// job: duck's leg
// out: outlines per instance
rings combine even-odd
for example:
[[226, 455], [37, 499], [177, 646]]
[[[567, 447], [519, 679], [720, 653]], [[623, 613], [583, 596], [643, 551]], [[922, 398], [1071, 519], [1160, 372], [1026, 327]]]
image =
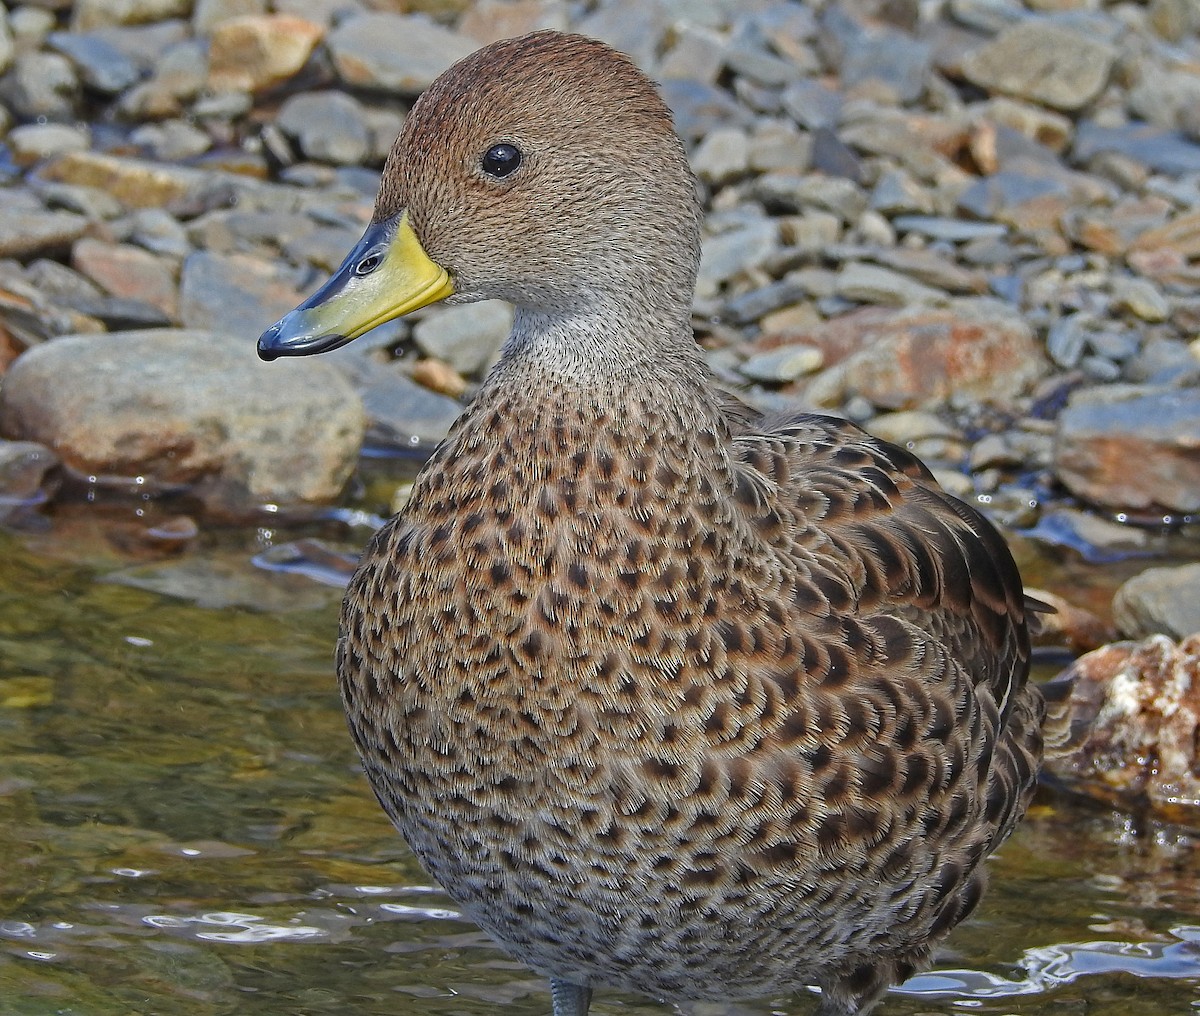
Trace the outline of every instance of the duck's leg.
[[592, 991], [590, 987], [577, 985], [556, 979], [551, 979], [551, 989], [553, 1004], [553, 1016], [587, 1016], [589, 1009]]

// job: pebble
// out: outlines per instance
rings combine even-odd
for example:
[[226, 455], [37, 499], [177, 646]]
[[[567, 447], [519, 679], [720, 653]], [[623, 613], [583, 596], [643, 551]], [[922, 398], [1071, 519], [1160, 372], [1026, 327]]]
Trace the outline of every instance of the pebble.
[[501, 344], [511, 332], [514, 314], [510, 306], [498, 301], [485, 301], [456, 307], [432, 308], [413, 330], [414, 340], [423, 352], [444, 362], [462, 375], [477, 375], [495, 356]]
[[1177, 640], [1200, 632], [1200, 563], [1170, 567], [1149, 568], [1128, 580], [1118, 590], [1113, 601], [1114, 622], [1122, 634], [1129, 638], [1143, 638], [1156, 634], [1163, 634]]
[[360, 103], [351, 96], [339, 91], [302, 93], [288, 98], [281, 107], [275, 122], [282, 131], [295, 140], [305, 158], [342, 165], [356, 165], [362, 162], [371, 149], [371, 135]]
[[189, 256], [183, 266], [179, 297], [179, 320], [186, 328], [245, 335], [248, 341], [299, 303], [304, 297], [294, 271], [276, 261], [245, 254], [217, 254], [198, 250]]
[[402, 15], [387, 13], [368, 13], [350, 17], [341, 22], [328, 36], [327, 42], [334, 66], [341, 81], [352, 87], [391, 92], [414, 96], [428, 86], [441, 72], [476, 48], [471, 42], [420, 15]]
[[1001, 92], [1068, 112], [1080, 110], [1097, 98], [1106, 85], [1117, 54], [1113, 46], [1090, 35], [1043, 21], [1023, 20], [1004, 29], [991, 41], [967, 54], [962, 63], [962, 72], [971, 83], [990, 91]]
[[739, 370], [746, 377], [753, 381], [782, 384], [794, 381], [819, 369], [824, 361], [824, 353], [815, 347], [788, 345], [766, 352], [753, 355], [740, 365]]
[[90, 132], [85, 128], [72, 125], [52, 123], [36, 124], [20, 125], [9, 132], [6, 139], [12, 158], [18, 165], [29, 166], [54, 156], [69, 152], [87, 150], [90, 146]]

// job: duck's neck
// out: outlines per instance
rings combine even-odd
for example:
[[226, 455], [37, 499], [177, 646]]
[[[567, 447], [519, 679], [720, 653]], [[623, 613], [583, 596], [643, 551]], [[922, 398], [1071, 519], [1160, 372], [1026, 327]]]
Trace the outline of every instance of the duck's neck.
[[623, 389], [631, 385], [678, 388], [680, 398], [692, 390], [704, 390], [711, 378], [706, 364], [693, 338], [687, 316], [674, 309], [667, 313], [622, 313], [626, 308], [601, 305], [555, 312], [518, 306], [515, 312], [514, 327], [503, 348], [497, 373], [508, 378], [556, 378], [597, 391], [613, 385]]

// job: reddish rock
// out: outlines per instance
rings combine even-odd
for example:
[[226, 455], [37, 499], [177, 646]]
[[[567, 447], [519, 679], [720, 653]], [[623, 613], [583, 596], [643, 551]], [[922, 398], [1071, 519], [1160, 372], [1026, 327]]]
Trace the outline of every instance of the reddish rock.
[[1060, 481], [1078, 496], [1090, 502], [1115, 508], [1172, 512], [1200, 512], [1200, 401], [1191, 390], [1123, 385], [1076, 391], [1060, 417], [1055, 446], [1055, 469]]
[[1177, 824], [1200, 827], [1200, 758], [1196, 757], [1200, 734], [1200, 635], [1194, 635], [1178, 644], [1159, 634], [1139, 643], [1125, 642], [1105, 646], [1079, 659], [1050, 686], [1071, 689], [1064, 706], [1072, 719], [1072, 746], [1062, 751], [1049, 750], [1045, 770], [1068, 789], [1122, 809], [1144, 812]]
[[1007, 402], [1046, 373], [1045, 361], [1028, 324], [989, 301], [964, 301], [948, 309], [917, 308], [897, 310], [868, 307], [799, 333], [777, 338], [772, 344], [800, 343], [821, 349], [829, 366], [813, 379], [805, 393], [816, 406], [837, 406], [856, 394], [885, 409], [908, 409], [945, 402], [953, 393], [986, 402]]
[[169, 319], [176, 320], [178, 316], [178, 286], [173, 273], [161, 259], [142, 248], [130, 245], [108, 243], [88, 238], [84, 238], [75, 244], [72, 253], [72, 264], [75, 269], [92, 280], [111, 295], [138, 300], [160, 309]]

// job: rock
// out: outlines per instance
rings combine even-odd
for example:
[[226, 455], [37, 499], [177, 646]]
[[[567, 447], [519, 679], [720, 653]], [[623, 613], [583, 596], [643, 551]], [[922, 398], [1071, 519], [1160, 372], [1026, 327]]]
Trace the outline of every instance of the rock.
[[922, 284], [902, 274], [883, 267], [856, 262], [852, 262], [845, 265], [839, 274], [837, 282], [837, 294], [845, 299], [864, 304], [891, 306], [909, 306], [925, 304], [944, 304], [950, 299], [947, 293]]
[[367, 381], [358, 387], [369, 422], [368, 440], [374, 444], [405, 449], [410, 452], [429, 452], [444, 438], [463, 407], [455, 400], [436, 393], [416, 383], [395, 368], [378, 368], [370, 373]]
[[73, 6], [71, 27], [74, 32], [84, 32], [94, 29], [118, 25], [135, 25], [186, 17], [190, 11], [192, 0], [78, 0]]
[[778, 244], [778, 226], [772, 220], [762, 220], [742, 228], [719, 234], [705, 240], [697, 281], [697, 294], [701, 297], [714, 295], [721, 285], [739, 274], [762, 265], [771, 256]]
[[740, 365], [739, 370], [746, 377], [754, 381], [779, 384], [791, 382], [820, 368], [824, 361], [824, 355], [820, 350], [812, 347], [795, 345], [785, 345], [769, 351], [753, 355]]
[[1021, 22], [1006, 28], [987, 44], [967, 54], [962, 63], [962, 70], [967, 79], [977, 86], [1041, 103], [1066, 112], [1082, 109], [1099, 96], [1106, 85], [1116, 56], [1114, 48], [1103, 41], [1056, 24], [1033, 20]]
[[480, 0], [468, 8], [458, 26], [459, 32], [468, 37], [479, 47], [503, 39], [516, 37], [540, 30], [565, 31], [569, 29], [567, 6], [562, 0]]
[[411, 371], [411, 377], [418, 384], [434, 392], [456, 399], [464, 395], [467, 388], [467, 381], [448, 364], [436, 359], [423, 359], [414, 364]]
[[1079, 659], [1051, 683], [1050, 690], [1069, 689], [1065, 707], [1071, 722], [1071, 740], [1064, 750], [1047, 753], [1046, 772], [1071, 791], [1101, 800], [1107, 805], [1150, 815], [1165, 821], [1194, 827], [1200, 824], [1200, 762], [1197, 758], [1197, 745], [1200, 741], [1200, 637], [1191, 637], [1177, 644], [1158, 634], [1139, 643], [1125, 642], [1105, 646]]
[[681, 79], [667, 79], [661, 83], [660, 91], [664, 100], [672, 111], [676, 130], [687, 141], [696, 141], [716, 129], [734, 124], [738, 124], [746, 119], [744, 112], [734, 100], [722, 89], [696, 81]]
[[1038, 613], [1036, 619], [1036, 631], [1030, 631], [1037, 646], [1061, 645], [1078, 655], [1092, 651], [1117, 638], [1115, 629], [1091, 611], [1079, 607], [1054, 593], [1027, 585], [1025, 589], [1026, 596], [1052, 608], [1054, 612]]
[[780, 170], [803, 173], [810, 165], [812, 144], [811, 137], [801, 134], [789, 123], [769, 121], [759, 124], [750, 137], [748, 156], [749, 169], [757, 174]]
[[342, 165], [356, 165], [362, 163], [370, 150], [371, 139], [360, 102], [340, 91], [302, 93], [289, 98], [282, 105], [274, 123], [288, 135], [295, 139], [305, 158]]
[[251, 339], [200, 331], [154, 330], [57, 339], [30, 350], [11, 365], [0, 394], [0, 432], [12, 438], [37, 441], [54, 449], [74, 473], [125, 486], [143, 477], [142, 488], [187, 486], [209, 502], [246, 508], [261, 503], [325, 502], [335, 497], [354, 467], [365, 427], [361, 403], [334, 367], [313, 359], [268, 365], [258, 361]]
[[1004, 238], [1009, 230], [1004, 224], [980, 222], [937, 216], [915, 215], [905, 215], [894, 218], [893, 225], [899, 233], [912, 232], [937, 240], [944, 240], [952, 242]]
[[746, 173], [749, 166], [749, 143], [746, 134], [738, 128], [724, 128], [711, 132], [700, 144], [690, 158], [693, 170], [702, 180], [720, 186]]
[[448, 364], [458, 372], [465, 375], [478, 374], [495, 356], [501, 344], [509, 335], [513, 322], [513, 312], [510, 305], [497, 301], [487, 301], [465, 305], [432, 309], [413, 329], [414, 340], [423, 352]]
[[212, 149], [212, 138], [208, 133], [183, 120], [171, 120], [160, 124], [146, 124], [135, 129], [129, 137], [132, 142], [148, 151], [158, 160], [170, 162], [190, 160]]
[[1113, 280], [1113, 294], [1115, 306], [1119, 309], [1127, 310], [1139, 319], [1149, 322], [1163, 322], [1170, 316], [1170, 303], [1164, 295], [1153, 283], [1148, 280], [1124, 277], [1118, 277]]
[[0, 81], [0, 98], [6, 102], [17, 117], [26, 121], [74, 121], [81, 95], [80, 83], [73, 66], [65, 57], [55, 53], [33, 51], [18, 53], [9, 72]]
[[0, 12], [0, 74], [5, 73], [10, 67], [15, 51], [15, 47], [7, 10]]
[[[715, 84], [724, 66], [726, 39], [716, 31], [684, 22], [673, 27], [674, 42], [660, 63], [659, 74], [662, 79], [679, 78], [701, 82], [710, 86]], [[465, 21], [462, 30], [466, 31]]]
[[55, 32], [49, 35], [46, 44], [70, 60], [83, 83], [89, 88], [106, 95], [115, 95], [137, 82], [141, 73], [137, 64], [108, 40], [99, 34]]
[[882, 82], [900, 102], [909, 103], [918, 99], [925, 90], [927, 77], [931, 71], [933, 46], [928, 42], [914, 38], [907, 33], [891, 29], [877, 28], [848, 34], [844, 41], [840, 71], [842, 89], [850, 90], [866, 82]]
[[87, 129], [72, 125], [49, 123], [24, 125], [11, 130], [6, 139], [13, 159], [18, 165], [29, 166], [46, 159], [69, 152], [87, 150], [90, 145], [90, 135]]
[[0, 199], [0, 248], [0, 257], [28, 258], [35, 255], [65, 251], [77, 239], [82, 236], [88, 224], [84, 217], [66, 212], [38, 210], [12, 209], [5, 207], [5, 202]]
[[835, 127], [840, 119], [844, 99], [840, 93], [817, 81], [809, 79], [802, 79], [791, 84], [781, 93], [781, 105], [800, 127], [812, 130], [822, 127]]
[[359, 88], [397, 92], [412, 97], [424, 90], [441, 72], [476, 48], [471, 41], [434, 23], [424, 16], [370, 13], [349, 17], [329, 34], [327, 44], [338, 76], [347, 85]]
[[1200, 632], [1200, 562], [1174, 567], [1150, 568], [1128, 580], [1118, 589], [1113, 601], [1114, 620], [1121, 633], [1130, 638], [1142, 638], [1156, 634], [1163, 634], [1175, 639], [1182, 639]]
[[196, 198], [214, 183], [212, 176], [204, 171], [88, 151], [67, 153], [52, 160], [39, 171], [43, 179], [99, 189], [110, 194], [130, 208], [158, 208]]
[[610, 3], [594, 5], [589, 13], [578, 19], [572, 27], [580, 33], [600, 40], [626, 54], [645, 72], [653, 75], [656, 69], [656, 61], [663, 37], [670, 26], [670, 17], [663, 3], [641, 0], [618, 0]]
[[[192, 12], [191, 21], [193, 31], [198, 35], [205, 36], [211, 34], [215, 28], [223, 22], [239, 17], [266, 15], [268, 6], [267, 0], [195, 0]], [[292, 13], [279, 10], [278, 13]]]
[[323, 27], [306, 19], [285, 15], [248, 15], [221, 22], [212, 31], [209, 56], [208, 87], [215, 92], [242, 91], [260, 91], [291, 77], [303, 67], [324, 33]]
[[181, 277], [179, 319], [186, 328], [215, 331], [231, 335], [242, 335], [251, 347], [259, 333], [298, 304], [305, 295], [298, 288], [291, 270], [277, 262], [243, 254], [215, 254], [200, 250], [186, 259]]
[[84, 237], [74, 245], [72, 252], [72, 265], [80, 272], [95, 282], [106, 292], [115, 296], [141, 301], [159, 309], [170, 320], [177, 320], [179, 308], [178, 286], [173, 272], [159, 257], [139, 247], [123, 244], [113, 244]]
[[1078, 125], [1072, 151], [1075, 161], [1086, 162], [1103, 153], [1117, 153], [1127, 155], [1155, 171], [1173, 175], [1200, 172], [1200, 145], [1189, 140], [1180, 133], [1141, 123], [1132, 123], [1119, 126], [1105, 126], [1091, 120], [1084, 120]]
[[1041, 376], [1046, 368], [1028, 325], [1019, 317], [988, 300], [954, 300], [947, 309], [898, 309], [867, 308], [830, 321], [795, 338], [823, 349], [829, 366], [809, 384], [805, 397], [820, 406], [838, 406], [855, 394], [884, 409], [903, 409], [935, 405], [954, 397], [986, 402], [1008, 402]]
[[850, 179], [830, 177], [818, 174], [801, 174], [778, 172], [764, 174], [752, 182], [752, 193], [770, 209], [776, 211], [795, 212], [806, 211], [814, 207], [824, 209], [838, 216], [844, 224], [855, 223], [867, 208], [868, 199], [863, 189]]
[[1055, 470], [1059, 480], [1078, 496], [1092, 503], [1123, 509], [1188, 512], [1200, 511], [1200, 401], [1192, 390], [1125, 385], [1075, 391], [1059, 418], [1055, 455]]
[[7, 521], [22, 510], [45, 501], [46, 497], [44, 490], [47, 474], [59, 464], [59, 459], [51, 449], [42, 444], [28, 441], [9, 441], [0, 439], [0, 523]]

